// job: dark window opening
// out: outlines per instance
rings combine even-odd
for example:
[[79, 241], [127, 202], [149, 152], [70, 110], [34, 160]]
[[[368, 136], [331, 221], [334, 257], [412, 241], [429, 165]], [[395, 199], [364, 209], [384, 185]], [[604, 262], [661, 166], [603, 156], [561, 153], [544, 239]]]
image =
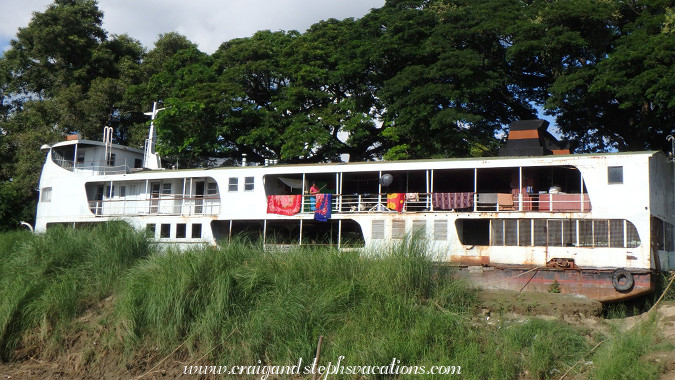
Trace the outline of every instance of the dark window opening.
[[182, 223], [180, 223], [176, 225], [176, 238], [185, 238], [186, 236], [186, 224]]
[[487, 246], [490, 242], [490, 219], [458, 219], [456, 222], [456, 227], [461, 244], [466, 245], [472, 245]]
[[213, 182], [209, 182], [207, 185], [207, 195], [214, 195], [218, 194], [218, 190], [217, 183]]
[[230, 192], [234, 192], [238, 191], [238, 178], [234, 177], [230, 177], [232, 178], [229, 178], [228, 191]]
[[192, 238], [197, 239], [202, 238], [202, 224], [192, 224], [192, 228], [191, 235]]
[[524, 219], [519, 221], [519, 234], [518, 232], [519, 240], [519, 246], [532, 246], [532, 219]]
[[170, 238], [170, 224], [161, 224], [160, 229], [160, 238]]
[[244, 186], [244, 190], [246, 191], [250, 191], [254, 190], [254, 177], [245, 177]]

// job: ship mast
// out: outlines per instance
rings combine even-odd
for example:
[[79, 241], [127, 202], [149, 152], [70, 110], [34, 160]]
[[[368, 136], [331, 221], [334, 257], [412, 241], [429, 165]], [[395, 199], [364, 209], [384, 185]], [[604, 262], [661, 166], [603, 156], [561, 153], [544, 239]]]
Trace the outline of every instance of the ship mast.
[[143, 167], [148, 169], [155, 170], [161, 169], [161, 160], [160, 156], [156, 153], [155, 146], [156, 148], [157, 135], [154, 123], [154, 121], [158, 112], [166, 108], [157, 109], [157, 102], [153, 102], [153, 111], [144, 113], [146, 115], [151, 116], [151, 121], [148, 139], [145, 140], [144, 156], [144, 160]]

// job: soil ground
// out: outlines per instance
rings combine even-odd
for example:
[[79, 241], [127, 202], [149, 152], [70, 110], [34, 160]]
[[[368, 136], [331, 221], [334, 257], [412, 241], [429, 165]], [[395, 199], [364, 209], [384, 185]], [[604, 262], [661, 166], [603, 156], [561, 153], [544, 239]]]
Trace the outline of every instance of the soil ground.
[[[184, 363], [173, 357], [164, 357], [149, 355], [142, 361], [130, 366], [120, 365], [123, 361], [119, 354], [107, 352], [100, 340], [104, 334], [105, 329], [100, 322], [109, 302], [103, 302], [100, 309], [77, 320], [84, 328], [78, 336], [67, 337], [65, 346], [56, 354], [36, 354], [28, 350], [18, 353], [15, 361], [8, 363], [0, 363], [0, 379], [36, 379], [45, 380], [68, 379], [169, 379], [181, 377], [184, 366], [194, 362], [193, 358], [186, 358]], [[561, 319], [571, 324], [589, 329], [603, 331], [617, 325], [623, 329], [629, 329], [641, 320], [648, 317], [646, 313], [624, 318], [607, 320], [602, 317], [603, 308], [599, 302], [582, 297], [557, 294], [535, 293], [519, 293], [507, 291], [482, 291], [480, 295], [480, 306], [476, 316], [489, 324], [496, 323], [502, 319], [525, 319], [534, 317], [548, 319]], [[675, 345], [675, 301], [662, 302], [657, 309], [659, 325], [666, 340]], [[651, 353], [646, 359], [664, 367], [666, 371], [659, 380], [675, 380], [675, 351]], [[200, 376], [192, 375], [183, 377], [196, 379]]]

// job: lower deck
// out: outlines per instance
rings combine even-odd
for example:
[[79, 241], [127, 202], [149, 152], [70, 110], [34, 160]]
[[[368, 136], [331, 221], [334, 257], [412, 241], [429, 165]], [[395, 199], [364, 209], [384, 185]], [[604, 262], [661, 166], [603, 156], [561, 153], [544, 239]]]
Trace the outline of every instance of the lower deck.
[[[300, 246], [317, 247], [333, 247], [337, 249], [358, 249], [368, 254], [388, 245], [400, 243], [410, 238], [423, 240], [432, 260], [442, 265], [450, 265], [458, 269], [457, 275], [466, 279], [478, 287], [541, 292], [555, 291], [563, 293], [582, 295], [605, 302], [637, 296], [654, 290], [653, 276], [660, 269], [665, 270], [672, 253], [672, 236], [660, 235], [661, 242], [655, 242], [659, 258], [659, 267], [652, 265], [650, 246], [645, 246], [638, 228], [629, 220], [574, 218], [510, 218], [508, 214], [495, 212], [476, 219], [471, 213], [365, 214], [342, 219], [338, 217], [322, 221], [299, 217], [279, 218], [272, 214], [269, 219], [249, 220], [219, 220], [213, 217], [188, 217], [171, 215], [128, 218], [128, 222], [136, 228], [146, 231], [157, 243], [180, 246], [225, 244], [234, 239], [260, 241], [267, 249], [282, 250]], [[79, 225], [113, 219], [98, 216], [90, 220], [60, 224]], [[626, 272], [619, 282], [616, 277], [618, 269]]]

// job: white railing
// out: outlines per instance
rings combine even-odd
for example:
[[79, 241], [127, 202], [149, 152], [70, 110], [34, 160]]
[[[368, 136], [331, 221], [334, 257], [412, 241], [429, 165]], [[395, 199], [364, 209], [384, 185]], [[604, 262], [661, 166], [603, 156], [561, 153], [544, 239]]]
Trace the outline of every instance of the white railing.
[[[442, 212], [446, 211], [467, 212], [486, 212], [490, 211], [503, 212], [591, 212], [591, 203], [587, 193], [566, 194], [496, 193], [472, 193], [406, 193], [402, 212]], [[375, 194], [332, 194], [331, 209], [333, 213], [357, 213], [390, 212], [395, 211], [387, 207], [387, 193]], [[300, 213], [313, 213], [315, 207], [313, 203], [314, 195], [304, 195]], [[441, 202], [438, 195], [450, 194], [457, 195], [449, 202]]]
[[131, 167], [127, 164], [125, 159], [124, 164], [120, 165], [108, 166], [106, 161], [100, 161], [96, 162], [92, 161], [83, 163], [75, 163], [71, 160], [62, 159], [54, 157], [53, 160], [57, 165], [72, 172], [89, 173], [93, 175], [118, 174], [127, 174], [131, 172]]
[[109, 199], [88, 201], [90, 210], [94, 215], [101, 216], [127, 216], [150, 215], [181, 215], [185, 216], [198, 215], [215, 215], [220, 213], [220, 207], [221, 203], [219, 197], [188, 197], [178, 194], [159, 194], [148, 199], [133, 200], [127, 199]]

